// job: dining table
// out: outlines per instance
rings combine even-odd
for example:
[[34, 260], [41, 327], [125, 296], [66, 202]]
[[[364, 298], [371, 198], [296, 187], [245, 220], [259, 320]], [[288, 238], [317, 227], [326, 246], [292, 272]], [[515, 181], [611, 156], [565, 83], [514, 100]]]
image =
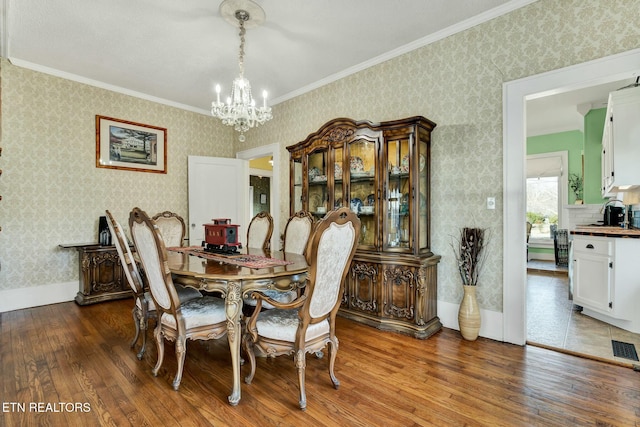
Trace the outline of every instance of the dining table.
[[225, 311], [227, 323], [227, 334], [231, 355], [233, 378], [232, 392], [228, 399], [229, 403], [234, 406], [238, 404], [241, 398], [241, 375], [240, 370], [241, 360], [240, 351], [242, 336], [242, 315], [243, 299], [250, 296], [253, 291], [276, 290], [284, 291], [299, 290], [305, 286], [309, 266], [304, 255], [279, 251], [272, 252], [261, 248], [245, 248], [236, 254], [222, 254], [210, 253], [199, 247], [180, 247], [178, 248], [167, 248], [167, 260], [174, 282], [208, 292], [219, 293], [225, 301]]

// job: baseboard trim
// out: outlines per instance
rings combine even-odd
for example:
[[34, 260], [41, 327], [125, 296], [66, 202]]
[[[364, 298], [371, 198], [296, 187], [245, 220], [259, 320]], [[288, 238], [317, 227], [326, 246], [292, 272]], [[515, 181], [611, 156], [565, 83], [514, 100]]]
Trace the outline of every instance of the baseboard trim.
[[[479, 332], [479, 336], [499, 341], [504, 341], [503, 324], [503, 314], [504, 313], [481, 309], [481, 327]], [[459, 330], [458, 317], [459, 304], [438, 301], [437, 306], [438, 315], [443, 326], [450, 329]]]
[[64, 302], [73, 301], [79, 289], [79, 281], [72, 281], [74, 282], [58, 283], [26, 288], [19, 288], [0, 291], [0, 312], [5, 312], [46, 305]]

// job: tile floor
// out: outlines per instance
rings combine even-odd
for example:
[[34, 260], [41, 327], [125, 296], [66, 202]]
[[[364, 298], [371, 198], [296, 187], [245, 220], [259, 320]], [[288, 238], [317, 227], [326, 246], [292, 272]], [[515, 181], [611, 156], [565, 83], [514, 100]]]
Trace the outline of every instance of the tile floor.
[[568, 290], [569, 282], [566, 268], [557, 268], [554, 262], [536, 261], [529, 261], [527, 279], [527, 344], [538, 345], [627, 366], [640, 366], [640, 362], [613, 356], [611, 340], [615, 340], [634, 344], [637, 352], [640, 356], [640, 334], [635, 334], [610, 325], [582, 314], [575, 309], [573, 303], [568, 298]]

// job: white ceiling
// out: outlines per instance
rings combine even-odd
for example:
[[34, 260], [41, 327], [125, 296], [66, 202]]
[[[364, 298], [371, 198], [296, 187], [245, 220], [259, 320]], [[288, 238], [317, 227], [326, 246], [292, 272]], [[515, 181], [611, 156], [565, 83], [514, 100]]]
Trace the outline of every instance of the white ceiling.
[[557, 93], [543, 96], [527, 101], [526, 106], [527, 122], [527, 136], [534, 136], [573, 130], [583, 130], [584, 116], [590, 109], [606, 108], [609, 93], [636, 82], [633, 78], [623, 80], [615, 80], [611, 82], [578, 89], [558, 89]]
[[[217, 11], [222, 0], [2, 0], [0, 53], [17, 65], [206, 114], [215, 96], [215, 83], [221, 84], [223, 99], [228, 93], [231, 82], [238, 73], [239, 30], [225, 21]], [[286, 100], [332, 81], [537, 1], [534, 0], [256, 0], [266, 13], [264, 25], [246, 30], [245, 75], [251, 82], [256, 99], [266, 88], [272, 104]], [[605, 101], [609, 88], [598, 88], [598, 92], [583, 92], [533, 100], [527, 103], [528, 135], [580, 128], [582, 117], [576, 111], [576, 104]]]
[[[131, 91], [207, 113], [215, 96], [215, 83], [221, 84], [225, 98], [233, 79], [238, 73], [239, 31], [219, 15], [220, 0], [3, 0], [5, 7], [2, 54], [15, 64], [119, 90]], [[259, 99], [263, 89], [267, 89], [273, 102], [279, 102], [340, 77], [521, 7], [534, 0], [257, 0], [267, 15], [263, 26], [246, 31], [245, 75], [252, 83], [254, 95]]]

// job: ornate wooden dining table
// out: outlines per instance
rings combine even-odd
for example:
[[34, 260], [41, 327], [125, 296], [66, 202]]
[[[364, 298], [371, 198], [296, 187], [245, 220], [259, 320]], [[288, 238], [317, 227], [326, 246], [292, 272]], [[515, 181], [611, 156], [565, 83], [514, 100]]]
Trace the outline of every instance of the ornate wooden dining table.
[[[304, 287], [308, 268], [304, 255], [280, 252], [265, 252], [259, 248], [246, 248], [241, 255], [248, 255], [254, 258], [239, 256], [226, 257], [204, 254], [183, 249], [179, 251], [167, 250], [168, 266], [175, 282], [201, 290], [211, 292], [219, 292], [225, 300], [225, 305], [228, 333], [228, 338], [233, 368], [233, 383], [231, 395], [227, 398], [233, 407], [239, 403], [241, 396], [240, 385], [241, 381], [240, 366], [241, 362], [240, 351], [242, 335], [241, 316], [244, 297], [248, 297], [252, 291], [273, 289], [285, 291], [298, 289]], [[254, 268], [246, 267], [251, 264]]]

